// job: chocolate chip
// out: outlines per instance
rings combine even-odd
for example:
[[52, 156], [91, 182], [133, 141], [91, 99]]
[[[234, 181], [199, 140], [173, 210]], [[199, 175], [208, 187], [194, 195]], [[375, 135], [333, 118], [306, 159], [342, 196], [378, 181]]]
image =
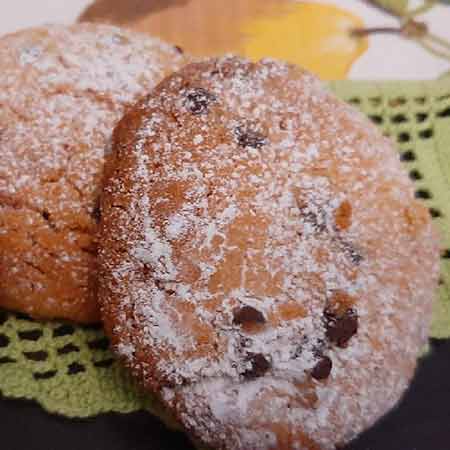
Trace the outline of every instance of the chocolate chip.
[[262, 324], [266, 322], [264, 315], [261, 312], [250, 306], [247, 305], [242, 307], [238, 308], [233, 311], [233, 324], [237, 325], [248, 324], [252, 324], [256, 323], [258, 324]]
[[42, 217], [47, 223], [47, 224], [51, 229], [55, 230], [56, 228], [54, 223], [51, 219], [51, 215], [49, 211], [45, 210], [44, 209], [41, 213]]
[[184, 52], [183, 48], [177, 45], [175, 45], [174, 48], [179, 54], [184, 54]]
[[244, 147], [249, 147], [257, 149], [262, 148], [267, 142], [266, 137], [259, 132], [251, 129], [245, 129], [240, 127], [236, 129], [236, 134], [239, 146]]
[[292, 357], [295, 359], [301, 356], [301, 355], [303, 351], [303, 347], [302, 345], [298, 345], [295, 349], [292, 354]]
[[284, 131], [288, 129], [288, 124], [287, 120], [283, 119], [281, 120], [280, 120], [279, 124], [279, 128]]
[[253, 379], [262, 376], [270, 369], [271, 365], [270, 363], [263, 354], [258, 353], [258, 354], [248, 354], [248, 360], [251, 364], [251, 368], [245, 371], [242, 375], [247, 379]]
[[319, 380], [324, 380], [328, 378], [331, 372], [332, 368], [332, 361], [329, 357], [322, 355], [319, 360], [311, 371], [311, 376], [315, 379], [321, 381]]
[[324, 210], [320, 208], [314, 208], [314, 210], [308, 208], [306, 204], [299, 204], [299, 207], [301, 215], [301, 219], [304, 223], [308, 223], [311, 226], [315, 233], [322, 233], [327, 230], [327, 226], [326, 215]]
[[362, 255], [352, 246], [348, 246], [347, 248], [346, 246], [346, 253], [347, 255], [355, 265], [359, 265], [363, 259]]
[[185, 105], [188, 110], [193, 114], [198, 115], [207, 112], [209, 105], [217, 100], [215, 95], [202, 88], [192, 88], [187, 92]]
[[363, 257], [353, 244], [349, 242], [344, 240], [340, 237], [337, 237], [335, 240], [340, 250], [344, 253], [346, 257], [350, 259], [353, 264], [357, 266], [361, 263], [364, 258]]
[[324, 318], [326, 329], [326, 335], [329, 340], [342, 348], [346, 346], [351, 337], [357, 333], [358, 327], [358, 316], [356, 311], [352, 308], [346, 310], [343, 313], [339, 314], [328, 308], [324, 311]]
[[311, 212], [306, 213], [303, 217], [304, 220], [313, 226], [315, 232], [320, 233], [324, 233], [327, 229], [326, 218], [324, 218], [325, 214], [322, 211], [318, 214]]
[[240, 336], [239, 339], [239, 344], [242, 349], [246, 349], [244, 348], [249, 347], [252, 345], [252, 340], [244, 336]]
[[91, 215], [93, 219], [94, 219], [96, 223], [99, 223], [101, 219], [101, 215], [100, 202], [98, 198], [97, 198], [96, 202], [91, 212]]

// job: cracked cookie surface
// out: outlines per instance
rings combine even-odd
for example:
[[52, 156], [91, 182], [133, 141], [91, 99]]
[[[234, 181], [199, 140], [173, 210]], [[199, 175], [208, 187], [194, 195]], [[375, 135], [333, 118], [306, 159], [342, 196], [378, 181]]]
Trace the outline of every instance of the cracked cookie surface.
[[37, 318], [59, 318], [92, 323], [100, 318], [96, 298], [96, 234], [99, 218], [98, 201], [105, 149], [109, 146], [112, 130], [124, 111], [142, 95], [146, 94], [166, 75], [182, 65], [185, 59], [177, 49], [154, 39], [108, 26], [84, 24], [72, 26], [50, 26], [26, 30], [2, 37], [0, 43], [0, 147], [2, 158], [0, 166], [0, 306], [26, 313]]
[[157, 393], [195, 439], [219, 449], [334, 449], [367, 428], [398, 401], [413, 374], [419, 352], [426, 341], [434, 289], [437, 285], [439, 266], [438, 240], [425, 207], [415, 200], [413, 186], [402, 168], [391, 143], [364, 117], [329, 93], [315, 77], [297, 67], [270, 60], [253, 63], [237, 58], [226, 58], [189, 65], [166, 79], [122, 119], [114, 131], [112, 153], [107, 157], [101, 221], [99, 297], [106, 329], [117, 352], [147, 389]]

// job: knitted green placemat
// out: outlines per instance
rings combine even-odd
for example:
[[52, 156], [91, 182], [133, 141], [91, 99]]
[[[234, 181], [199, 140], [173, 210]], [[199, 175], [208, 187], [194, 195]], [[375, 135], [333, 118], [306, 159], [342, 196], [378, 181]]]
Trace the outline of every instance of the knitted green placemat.
[[[88, 417], [104, 412], [129, 412], [145, 408], [160, 416], [163, 412], [152, 399], [139, 394], [134, 384], [108, 351], [108, 342], [100, 328], [75, 326], [61, 323], [39, 323], [22, 316], [0, 311], [0, 392], [7, 397], [32, 399], [40, 403], [48, 411], [71, 417]], [[340, 97], [358, 107], [398, 143], [401, 158], [417, 187], [417, 196], [426, 203], [434, 220], [442, 232], [442, 272], [439, 298], [436, 302], [435, 314], [431, 335], [438, 338], [450, 337], [450, 79], [437, 82], [391, 82], [387, 83], [341, 82], [332, 83], [331, 87]]]

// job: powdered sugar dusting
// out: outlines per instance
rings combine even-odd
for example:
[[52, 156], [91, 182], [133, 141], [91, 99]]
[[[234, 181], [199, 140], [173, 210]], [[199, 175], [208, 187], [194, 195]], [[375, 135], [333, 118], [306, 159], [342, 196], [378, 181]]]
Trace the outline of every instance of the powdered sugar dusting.
[[[428, 217], [414, 199], [412, 185], [402, 170], [390, 143], [360, 115], [331, 96], [314, 77], [291, 66], [268, 60], [255, 64], [236, 58], [226, 58], [190, 66], [165, 80], [150, 97], [142, 101], [139, 130], [130, 143], [115, 142], [116, 159], [127, 162], [106, 182], [102, 261], [105, 318], [114, 324], [113, 340], [131, 342], [140, 353], [151, 355], [153, 365], [133, 356], [126, 359], [146, 385], [159, 392], [187, 429], [207, 444], [227, 449], [310, 448], [333, 449], [336, 443], [348, 441], [394, 405], [408, 384], [430, 320], [431, 299], [438, 272], [438, 245]], [[347, 332], [357, 322], [357, 328], [344, 338], [330, 328], [330, 307], [347, 310]], [[108, 235], [120, 236], [120, 259]], [[116, 282], [125, 267], [129, 268], [122, 283]], [[122, 205], [119, 212], [110, 213], [116, 201]], [[420, 263], [410, 257], [420, 254]]]
[[70, 26], [51, 26], [26, 30], [0, 38], [0, 141], [3, 161], [0, 167], [0, 208], [3, 219], [1, 230], [6, 236], [0, 259], [2, 270], [1, 280], [4, 291], [0, 303], [5, 302], [4, 297], [13, 299], [10, 306], [32, 314], [86, 321], [98, 321], [98, 309], [94, 296], [96, 280], [94, 276], [96, 244], [94, 236], [97, 227], [98, 213], [96, 209], [102, 175], [104, 153], [110, 141], [113, 128], [125, 110], [141, 95], [146, 94], [169, 72], [182, 65], [184, 60], [174, 48], [157, 40], [108, 26], [85, 24]]

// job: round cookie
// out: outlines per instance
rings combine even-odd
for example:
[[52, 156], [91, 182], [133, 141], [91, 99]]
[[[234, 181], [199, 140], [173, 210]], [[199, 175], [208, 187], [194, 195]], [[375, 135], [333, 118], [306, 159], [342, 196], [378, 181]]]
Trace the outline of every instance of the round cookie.
[[109, 26], [83, 24], [72, 26], [51, 26], [26, 30], [0, 38], [0, 145], [2, 156], [0, 168], [0, 306], [27, 313], [36, 318], [60, 318], [83, 322], [99, 321], [99, 310], [96, 299], [96, 233], [99, 217], [98, 201], [105, 148], [109, 145], [113, 128], [127, 107], [152, 88], [166, 75], [181, 66], [185, 60], [178, 50], [155, 39]]
[[365, 117], [330, 94], [316, 78], [297, 67], [270, 60], [253, 63], [237, 58], [226, 58], [193, 64], [168, 77], [122, 119], [114, 131], [112, 153], [107, 157], [102, 205], [99, 297], [106, 329], [116, 350], [146, 389], [158, 394], [195, 440], [217, 449], [331, 449], [346, 443], [388, 411], [399, 400], [414, 373], [417, 357], [426, 341], [439, 267], [438, 240], [425, 207], [415, 200], [412, 184], [402, 169], [394, 147]]

